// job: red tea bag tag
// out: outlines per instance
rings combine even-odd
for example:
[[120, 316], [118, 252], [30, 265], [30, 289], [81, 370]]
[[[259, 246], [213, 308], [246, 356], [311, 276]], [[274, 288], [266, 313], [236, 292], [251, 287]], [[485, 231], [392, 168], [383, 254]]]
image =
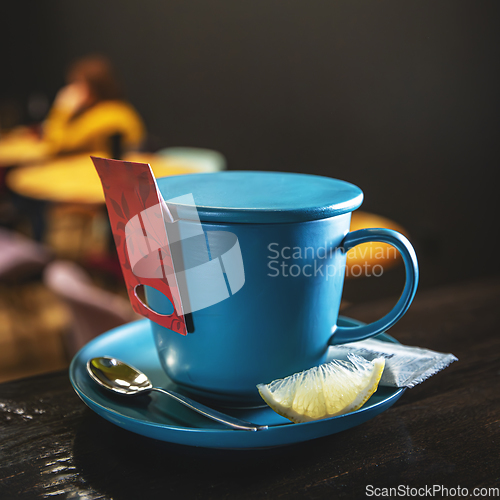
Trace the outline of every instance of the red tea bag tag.
[[[187, 330], [179, 288], [165, 223], [175, 222], [172, 215], [160, 193], [151, 169], [147, 164], [91, 157], [102, 183], [112, 230], [130, 301], [135, 311], [158, 324], [183, 335], [187, 335]], [[174, 311], [169, 315], [159, 314], [151, 309], [140, 300], [137, 294], [138, 285], [151, 286], [165, 295], [173, 303]]]

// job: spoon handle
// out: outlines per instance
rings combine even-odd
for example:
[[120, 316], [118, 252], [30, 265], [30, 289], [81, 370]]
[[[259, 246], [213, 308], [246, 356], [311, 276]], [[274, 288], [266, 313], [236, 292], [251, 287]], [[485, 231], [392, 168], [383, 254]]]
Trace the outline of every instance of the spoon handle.
[[244, 421], [217, 411], [178, 393], [170, 390], [166, 390], [161, 388], [153, 387], [152, 390], [165, 394], [194, 411], [206, 417], [238, 430], [253, 431], [265, 430], [269, 426], [261, 426], [250, 423]]

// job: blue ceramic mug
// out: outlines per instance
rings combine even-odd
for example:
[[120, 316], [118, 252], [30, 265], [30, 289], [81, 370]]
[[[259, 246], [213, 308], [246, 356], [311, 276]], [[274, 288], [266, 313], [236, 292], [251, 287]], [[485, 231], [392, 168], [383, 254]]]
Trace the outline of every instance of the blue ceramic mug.
[[[186, 175], [159, 179], [158, 184], [164, 198], [168, 200], [192, 193], [209, 250], [211, 241], [225, 241], [229, 233], [239, 247], [245, 278], [234, 287], [234, 273], [221, 263], [228, 291], [227, 298], [200, 309], [193, 308], [190, 319], [192, 333], [184, 336], [153, 323], [152, 328], [162, 366], [170, 378], [186, 391], [224, 405], [249, 406], [263, 403], [255, 386], [313, 367], [325, 362], [329, 345], [364, 339], [385, 331], [402, 317], [413, 300], [418, 282], [418, 267], [415, 252], [406, 237], [390, 229], [365, 229], [349, 232], [351, 212], [360, 206], [363, 196], [361, 190], [351, 184], [330, 178], [301, 174], [229, 171], [217, 173]], [[406, 268], [406, 282], [400, 299], [386, 316], [368, 325], [347, 327], [337, 325], [344, 278], [347, 252], [357, 245], [372, 241], [385, 242], [399, 249]], [[164, 295], [149, 286], [145, 293], [150, 308], [164, 314], [172, 313], [173, 307]], [[193, 220], [179, 220], [181, 234], [193, 234]], [[190, 287], [189, 294], [204, 286], [210, 295], [211, 278]], [[185, 261], [192, 260], [193, 246], [182, 249]], [[224, 261], [222, 254], [210, 255], [209, 259]]]

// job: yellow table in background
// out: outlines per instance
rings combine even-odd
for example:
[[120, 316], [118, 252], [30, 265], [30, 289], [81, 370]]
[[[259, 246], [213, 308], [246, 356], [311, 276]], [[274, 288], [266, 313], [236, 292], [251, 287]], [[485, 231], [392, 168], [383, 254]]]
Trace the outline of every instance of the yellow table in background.
[[4, 168], [14, 166], [21, 165], [37, 161], [41, 161], [50, 157], [50, 151], [48, 145], [37, 137], [35, 134], [25, 129], [19, 131], [10, 133], [0, 139], [0, 168]]
[[[376, 275], [380, 275], [384, 271], [401, 263], [401, 258], [399, 253], [395, 248], [388, 244], [379, 242], [369, 242], [357, 246], [353, 248], [347, 253], [346, 272], [346, 278]], [[374, 214], [361, 211], [356, 211], [352, 213], [350, 231], [367, 228], [386, 228], [395, 230], [405, 235], [405, 230], [395, 222], [387, 218]]]
[[[64, 156], [31, 165], [18, 167], [7, 174], [6, 181], [8, 187], [16, 193], [26, 197], [48, 201], [68, 203], [104, 204], [104, 197], [101, 182], [88, 153], [76, 155]], [[161, 177], [196, 172], [196, 168], [188, 163], [175, 160], [152, 154], [132, 153], [125, 156], [125, 160], [150, 164], [156, 178]], [[107, 157], [102, 153], [92, 153], [93, 156]]]

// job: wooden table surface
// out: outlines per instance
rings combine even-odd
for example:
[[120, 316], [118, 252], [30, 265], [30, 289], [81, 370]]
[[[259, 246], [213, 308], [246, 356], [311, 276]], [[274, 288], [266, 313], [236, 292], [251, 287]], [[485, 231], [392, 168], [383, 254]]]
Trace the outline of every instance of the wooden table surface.
[[[419, 491], [405, 488], [454, 488], [467, 488], [471, 498], [475, 488], [498, 488], [489, 492], [491, 497], [500, 495], [500, 338], [498, 326], [499, 314], [500, 278], [488, 279], [418, 292], [410, 311], [390, 332], [401, 342], [455, 354], [460, 360], [415, 388], [407, 390], [392, 408], [362, 425], [329, 437], [283, 448], [249, 451], [219, 451], [184, 447], [156, 441], [127, 432], [96, 415], [81, 402], [72, 390], [66, 371], [7, 383], [0, 385], [0, 499], [37, 498], [135, 499], [144, 498], [272, 498], [365, 498], [367, 493], [384, 493], [374, 488], [396, 488], [412, 497]], [[358, 305], [343, 313], [361, 320], [371, 321], [389, 309], [394, 301], [384, 300]]]

